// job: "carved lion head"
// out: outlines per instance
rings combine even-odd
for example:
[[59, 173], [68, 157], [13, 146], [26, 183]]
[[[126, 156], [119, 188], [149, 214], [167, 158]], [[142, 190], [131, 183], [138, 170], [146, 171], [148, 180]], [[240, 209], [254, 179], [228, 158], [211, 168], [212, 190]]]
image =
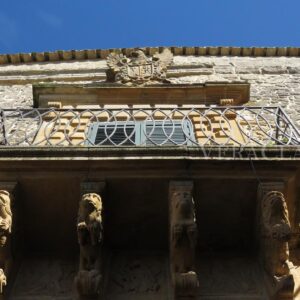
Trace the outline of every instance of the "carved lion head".
[[10, 208], [10, 196], [9, 192], [4, 190], [0, 190], [0, 205], [5, 207], [9, 206]]
[[280, 240], [284, 241], [289, 239], [291, 230], [290, 225], [287, 206], [284, 196], [281, 192], [275, 191], [270, 191], [264, 196], [262, 206], [262, 214], [264, 227], [269, 231], [274, 239]]
[[101, 212], [102, 210], [102, 200], [100, 196], [98, 194], [94, 193], [88, 193], [83, 195], [80, 204], [80, 212], [85, 215], [87, 215], [94, 211]]

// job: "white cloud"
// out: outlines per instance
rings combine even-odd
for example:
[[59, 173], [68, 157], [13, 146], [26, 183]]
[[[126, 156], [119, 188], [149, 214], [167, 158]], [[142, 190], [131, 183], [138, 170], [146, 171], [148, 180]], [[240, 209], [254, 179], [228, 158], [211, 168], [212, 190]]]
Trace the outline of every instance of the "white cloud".
[[63, 24], [63, 20], [55, 15], [49, 13], [44, 11], [39, 10], [37, 13], [37, 16], [47, 25], [52, 28], [57, 29], [61, 28]]

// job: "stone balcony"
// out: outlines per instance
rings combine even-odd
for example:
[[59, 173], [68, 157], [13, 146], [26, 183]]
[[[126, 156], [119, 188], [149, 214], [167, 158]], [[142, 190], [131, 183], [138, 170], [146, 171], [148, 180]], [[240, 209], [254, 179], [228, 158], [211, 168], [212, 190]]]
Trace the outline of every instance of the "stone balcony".
[[[80, 199], [85, 192], [99, 193], [103, 201], [103, 220], [104, 236], [101, 296], [96, 299], [127, 300], [173, 299], [218, 300], [270, 300], [277, 293], [279, 299], [295, 299], [298, 294], [299, 225], [300, 163], [299, 146], [300, 142], [298, 129], [280, 107], [214, 106], [142, 106], [83, 109], [66, 109], [44, 108], [24, 110], [20, 109], [4, 109], [0, 111], [0, 190], [9, 191], [12, 196], [14, 222], [11, 237], [15, 244], [6, 250], [16, 255], [12, 260], [14, 268], [7, 275], [4, 299], [15, 300], [73, 300], [79, 298], [73, 282], [79, 273], [78, 260], [79, 254], [76, 221]], [[288, 243], [273, 241], [265, 232], [269, 222], [263, 212], [277, 213], [276, 207], [265, 207], [273, 193], [284, 205], [278, 213], [285, 213], [285, 223], [290, 225], [290, 257], [284, 252], [289, 263], [288, 272], [279, 277], [269, 269], [268, 253], [274, 254], [277, 262], [281, 249]], [[188, 202], [191, 213], [188, 223], [178, 215], [175, 204], [180, 200]], [[194, 284], [193, 293], [183, 287], [186, 278]], [[185, 266], [191, 257], [195, 257], [192, 266]], [[182, 235], [177, 243], [170, 228], [174, 229], [174, 236]], [[189, 225], [179, 231], [177, 224]], [[256, 157], [249, 155], [251, 148]]]

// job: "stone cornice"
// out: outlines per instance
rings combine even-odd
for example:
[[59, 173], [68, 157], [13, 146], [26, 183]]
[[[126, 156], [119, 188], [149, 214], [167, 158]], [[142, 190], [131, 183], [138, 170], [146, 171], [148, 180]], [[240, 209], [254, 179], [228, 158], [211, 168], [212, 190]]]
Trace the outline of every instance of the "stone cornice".
[[6, 146], [0, 148], [0, 163], [13, 160], [17, 165], [22, 161], [37, 161], [35, 162], [63, 160], [72, 161], [137, 161], [151, 161], [155, 160], [160, 161], [170, 160], [193, 161], [206, 161], [210, 163], [212, 160], [219, 161], [245, 161], [252, 167], [250, 161], [262, 161], [273, 164], [281, 164], [285, 162], [289, 163], [294, 168], [300, 167], [300, 155], [298, 147], [294, 146], [254, 147], [217, 147], [213, 146], [201, 148], [197, 147], [188, 147], [184, 146], [172, 147], [114, 147], [25, 147], [14, 147]]
[[[114, 49], [103, 49], [81, 50], [60, 50], [52, 52], [37, 52], [27, 53], [5, 54], [0, 54], [0, 65], [9, 64], [18, 64], [40, 62], [71, 61], [76, 61], [100, 59], [105, 59], [112, 52], [122, 53], [128, 56], [135, 48], [116, 48]], [[280, 56], [296, 57], [300, 56], [300, 47], [168, 47], [174, 55], [181, 55], [186, 56], [190, 55], [203, 56], [238, 56], [261, 57], [282, 57]], [[148, 47], [142, 48], [147, 55], [152, 55], [157, 52], [161, 52], [165, 47]]]

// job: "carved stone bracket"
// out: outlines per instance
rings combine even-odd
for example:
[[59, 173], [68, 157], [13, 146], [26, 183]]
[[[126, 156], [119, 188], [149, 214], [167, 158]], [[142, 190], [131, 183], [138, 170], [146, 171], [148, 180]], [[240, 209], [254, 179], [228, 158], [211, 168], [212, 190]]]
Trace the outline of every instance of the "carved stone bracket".
[[174, 289], [175, 299], [179, 299], [181, 297], [195, 297], [198, 284], [198, 277], [196, 273], [195, 262], [195, 250], [197, 239], [197, 227], [195, 215], [195, 208], [192, 195], [193, 187], [193, 182], [189, 181], [171, 181], [169, 188], [169, 203], [170, 253], [170, 262], [172, 282]]
[[17, 184], [16, 182], [0, 182], [0, 294], [4, 293], [4, 287], [8, 284], [9, 280], [12, 270], [12, 253], [11, 236], [13, 229], [13, 210], [14, 200], [16, 196]]
[[82, 195], [88, 193], [93, 193], [102, 194], [105, 189], [106, 183], [103, 181], [97, 182], [93, 182], [87, 181], [89, 182], [82, 182], [81, 185], [81, 193]]
[[102, 269], [102, 263], [103, 233], [102, 210], [102, 199], [100, 195], [104, 188], [105, 184], [101, 182], [88, 182], [82, 184], [82, 197], [79, 206], [77, 224], [77, 230], [78, 240], [80, 247], [80, 255], [79, 270], [77, 275], [75, 278], [75, 285], [78, 293], [81, 299], [99, 299], [99, 295], [101, 294], [101, 285], [103, 280]]
[[294, 287], [294, 280], [293, 276], [290, 272], [289, 249], [288, 242], [291, 237], [291, 229], [286, 201], [285, 197], [283, 193], [284, 189], [284, 184], [281, 182], [273, 182], [259, 185], [258, 193], [259, 213], [260, 218], [259, 227], [261, 261], [265, 271], [268, 288], [272, 299], [293, 299]]

